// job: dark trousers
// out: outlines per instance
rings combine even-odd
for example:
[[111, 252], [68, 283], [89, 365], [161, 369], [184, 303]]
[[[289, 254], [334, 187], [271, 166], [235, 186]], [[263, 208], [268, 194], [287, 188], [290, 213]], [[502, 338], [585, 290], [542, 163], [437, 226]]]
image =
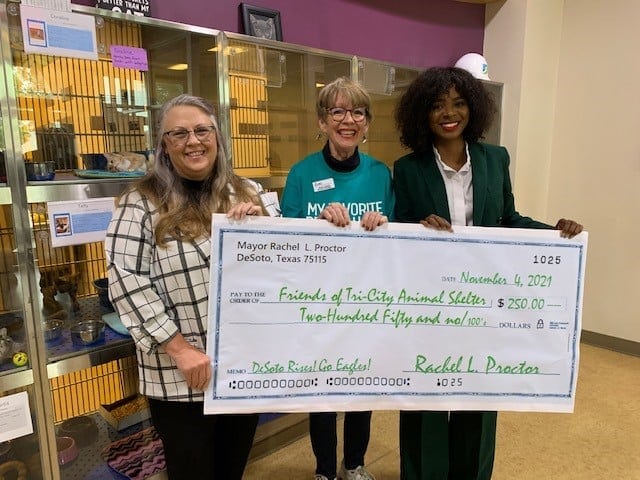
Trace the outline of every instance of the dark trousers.
[[169, 479], [174, 480], [241, 480], [252, 445], [259, 414], [235, 415], [203, 415], [203, 402], [172, 402], [149, 399], [150, 410], [155, 428], [162, 440]]
[[[312, 447], [317, 461], [316, 474], [321, 474], [332, 480], [336, 475], [337, 471], [337, 425], [337, 412], [309, 413], [309, 430]], [[362, 412], [345, 412], [344, 417], [344, 454], [344, 461], [347, 469], [353, 469], [360, 465], [364, 465], [364, 458], [368, 445], [370, 433], [371, 410]]]
[[460, 411], [454, 412], [436, 412], [400, 411], [400, 440], [401, 480], [491, 480], [495, 450], [495, 443], [497, 412]]

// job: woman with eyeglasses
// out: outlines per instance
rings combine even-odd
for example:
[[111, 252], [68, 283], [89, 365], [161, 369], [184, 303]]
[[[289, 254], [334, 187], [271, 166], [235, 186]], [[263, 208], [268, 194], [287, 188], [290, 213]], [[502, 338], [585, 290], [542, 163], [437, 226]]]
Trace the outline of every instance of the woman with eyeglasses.
[[[371, 231], [388, 222], [394, 207], [394, 198], [390, 169], [381, 162], [358, 150], [359, 143], [363, 142], [372, 118], [370, 97], [361, 85], [346, 78], [339, 78], [322, 88], [318, 97], [316, 107], [319, 129], [328, 138], [323, 150], [311, 154], [293, 166], [288, 175], [281, 204], [282, 215], [286, 217], [325, 219], [336, 227], [347, 227], [351, 221], [358, 221], [365, 230]], [[374, 476], [365, 469], [364, 459], [369, 440], [371, 411], [359, 412], [345, 412], [344, 419], [344, 455], [337, 478], [344, 480], [374, 480]], [[310, 413], [310, 437], [316, 460], [315, 480], [332, 480], [336, 478], [337, 466], [337, 412]], [[358, 340], [354, 338], [354, 346], [358, 345]]]
[[241, 480], [257, 426], [258, 415], [203, 415], [204, 391], [212, 377], [211, 359], [205, 351], [208, 320], [210, 238], [212, 213], [227, 213], [227, 217], [237, 220], [263, 213], [259, 199], [259, 185], [235, 175], [228, 160], [212, 106], [204, 99], [189, 95], [181, 95], [166, 102], [160, 111], [155, 164], [148, 174], [131, 185], [119, 198], [105, 241], [110, 297], [122, 322], [128, 329], [136, 346], [141, 394], [148, 397], [153, 423], [163, 443], [169, 479], [202, 479]]

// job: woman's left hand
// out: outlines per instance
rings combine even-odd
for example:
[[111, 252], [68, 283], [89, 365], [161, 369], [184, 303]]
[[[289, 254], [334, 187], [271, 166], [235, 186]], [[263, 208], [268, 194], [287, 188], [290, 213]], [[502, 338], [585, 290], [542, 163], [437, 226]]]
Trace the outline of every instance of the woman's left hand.
[[262, 211], [261, 207], [251, 202], [242, 202], [235, 205], [227, 212], [226, 216], [231, 219], [238, 220], [242, 220], [248, 215], [260, 215]]
[[572, 220], [561, 218], [556, 225], [554, 229], [561, 230], [561, 236], [564, 238], [571, 238], [581, 233], [583, 229], [582, 225]]
[[375, 211], [367, 211], [361, 218], [361, 225], [365, 230], [370, 231], [375, 230], [377, 227], [389, 222], [387, 216]]

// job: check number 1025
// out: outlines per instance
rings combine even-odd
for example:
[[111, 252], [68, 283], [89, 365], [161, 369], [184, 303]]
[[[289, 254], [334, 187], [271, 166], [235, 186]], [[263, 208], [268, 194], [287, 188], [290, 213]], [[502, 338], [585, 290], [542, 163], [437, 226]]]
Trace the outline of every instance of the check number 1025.
[[539, 255], [535, 254], [537, 255], [533, 255], [533, 264], [538, 264], [557, 265], [561, 263], [562, 257], [559, 255]]
[[463, 382], [461, 377], [452, 377], [450, 378], [437, 378], [436, 382], [436, 386], [438, 387], [445, 388], [449, 387], [452, 388], [457, 387], [461, 387], [463, 386]]

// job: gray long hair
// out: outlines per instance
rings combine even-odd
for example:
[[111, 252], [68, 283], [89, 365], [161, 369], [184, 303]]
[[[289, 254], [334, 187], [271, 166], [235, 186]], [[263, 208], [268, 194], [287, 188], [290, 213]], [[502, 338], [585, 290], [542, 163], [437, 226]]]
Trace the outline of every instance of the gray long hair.
[[[148, 175], [131, 186], [145, 196], [158, 208], [160, 215], [156, 228], [156, 240], [159, 246], [164, 246], [166, 236], [171, 236], [182, 239], [193, 239], [210, 232], [212, 213], [225, 213], [237, 202], [250, 201], [259, 205], [260, 203], [256, 193], [248, 182], [235, 174], [230, 163], [227, 159], [226, 145], [222, 137], [212, 104], [203, 98], [187, 94], [183, 94], [165, 102], [158, 115], [157, 144], [155, 152], [155, 163]], [[166, 115], [171, 109], [180, 106], [192, 106], [200, 109], [208, 115], [214, 128], [217, 145], [217, 155], [212, 173], [204, 180], [202, 188], [195, 195], [186, 188], [181, 178], [177, 175], [167, 152], [163, 133]]]

